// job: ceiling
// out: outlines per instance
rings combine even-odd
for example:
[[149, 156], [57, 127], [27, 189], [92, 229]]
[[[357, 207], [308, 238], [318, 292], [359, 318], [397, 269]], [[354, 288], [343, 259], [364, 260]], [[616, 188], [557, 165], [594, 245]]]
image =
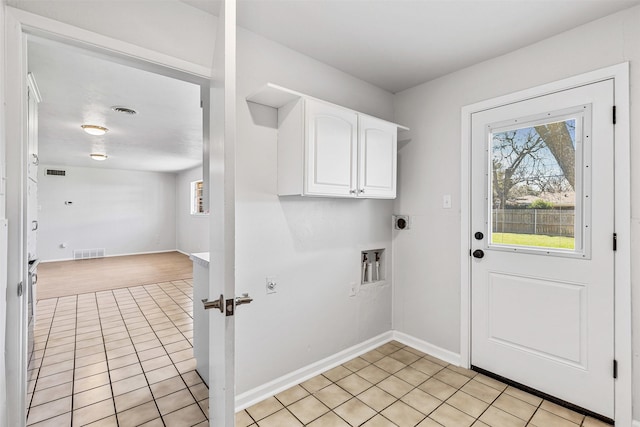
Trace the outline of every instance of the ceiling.
[[[471, 65], [509, 52], [626, 8], [640, 4], [640, 0], [339, 0], [237, 0], [238, 25], [391, 92], [395, 93]], [[219, 0], [181, 0], [186, 3], [213, 14], [217, 14]]]
[[[165, 172], [176, 172], [202, 164], [202, 111], [200, 107], [200, 86], [112, 62], [79, 49], [36, 37], [30, 36], [28, 43], [28, 58], [29, 70], [34, 76], [42, 97], [39, 107], [39, 155], [41, 163], [50, 165], [79, 166]], [[103, 136], [90, 136], [81, 129], [81, 124], [93, 124], [106, 127], [110, 130]], [[114, 112], [111, 106], [124, 106], [136, 110], [137, 114], [131, 115]], [[100, 162], [90, 159], [89, 153], [105, 153], [109, 159]]]

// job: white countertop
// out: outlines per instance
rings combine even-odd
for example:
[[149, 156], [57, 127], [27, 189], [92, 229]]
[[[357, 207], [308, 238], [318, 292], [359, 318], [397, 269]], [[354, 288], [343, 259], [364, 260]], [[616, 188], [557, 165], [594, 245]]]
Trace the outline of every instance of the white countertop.
[[205, 267], [209, 268], [210, 253], [208, 252], [203, 252], [201, 253], [194, 253], [190, 254], [190, 258], [193, 262]]

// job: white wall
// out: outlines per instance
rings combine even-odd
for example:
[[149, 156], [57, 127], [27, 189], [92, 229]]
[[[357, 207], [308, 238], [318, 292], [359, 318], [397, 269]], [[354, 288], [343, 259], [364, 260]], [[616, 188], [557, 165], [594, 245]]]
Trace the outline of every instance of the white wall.
[[[631, 117], [637, 117], [640, 98], [640, 6], [580, 27], [528, 47], [451, 74], [400, 93], [395, 96], [396, 119], [411, 128], [412, 140], [399, 151], [399, 182], [400, 194], [395, 204], [395, 211], [414, 216], [413, 229], [394, 235], [395, 266], [395, 287], [394, 325], [396, 329], [453, 352], [460, 351], [460, 182], [461, 107], [469, 104], [625, 61], [631, 61]], [[632, 168], [632, 258], [640, 254], [640, 169]], [[640, 420], [640, 329], [634, 327], [634, 418]], [[631, 165], [640, 165], [640, 151], [633, 142], [640, 133], [640, 122], [632, 119], [631, 136]], [[632, 263], [633, 307], [640, 307], [640, 293], [638, 289], [640, 270], [637, 263]], [[453, 195], [453, 209], [441, 209], [443, 194]], [[633, 325], [640, 325], [640, 310], [635, 309]]]
[[[44, 261], [72, 259], [74, 249], [104, 248], [107, 256], [171, 250], [176, 249], [176, 174], [95, 168], [41, 165], [38, 180], [39, 219], [38, 256]], [[66, 170], [66, 176], [45, 176], [44, 171], [48, 168]], [[65, 201], [71, 201], [72, 205], [65, 205]], [[64, 242], [67, 248], [59, 247]]]
[[[7, 395], [6, 384], [5, 351], [6, 307], [7, 268], [0, 269], [0, 270], [0, 426], [6, 425], [7, 421]], [[4, 108], [5, 102], [5, 92], [4, 88], [5, 76], [5, 3], [0, 1], [0, 129], [4, 129], [5, 112]], [[5, 145], [5, 136], [4, 132], [0, 132], [0, 218], [6, 218], [6, 213], [4, 188], [6, 152]], [[1, 266], [6, 267], [6, 256], [5, 259], [0, 261]], [[7, 245], [6, 241], [0, 241], [0, 245]]]
[[180, 251], [188, 254], [190, 253], [207, 252], [209, 249], [209, 215], [190, 215], [191, 205], [191, 182], [202, 179], [202, 167], [200, 166], [178, 173], [176, 177], [176, 234], [177, 244], [176, 248]]
[[[362, 291], [355, 297], [348, 297], [351, 284], [359, 281], [360, 249], [385, 247], [391, 249], [391, 201], [321, 199], [276, 196], [277, 161], [276, 157], [277, 131], [261, 122], [270, 109], [245, 102], [245, 97], [268, 81], [387, 119], [393, 116], [391, 94], [240, 28], [238, 34], [238, 90], [236, 195], [236, 293], [248, 292], [256, 299], [250, 306], [239, 308], [236, 320], [236, 391], [241, 393], [387, 331], [391, 329], [391, 284]], [[277, 294], [265, 295], [265, 276], [277, 277]], [[250, 107], [257, 121], [252, 120]]]

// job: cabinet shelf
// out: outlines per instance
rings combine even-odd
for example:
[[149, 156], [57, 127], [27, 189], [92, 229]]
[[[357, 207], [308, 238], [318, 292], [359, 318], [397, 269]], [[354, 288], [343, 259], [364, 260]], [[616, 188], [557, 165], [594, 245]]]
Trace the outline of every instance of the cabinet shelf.
[[[247, 101], [267, 106], [278, 109], [286, 105], [295, 100], [302, 98], [318, 101], [336, 106], [346, 110], [358, 113], [357, 111], [340, 106], [336, 104], [330, 103], [321, 99], [317, 98], [269, 82], [258, 89], [246, 98]], [[408, 127], [396, 123], [392, 123], [401, 131], [410, 131]]]

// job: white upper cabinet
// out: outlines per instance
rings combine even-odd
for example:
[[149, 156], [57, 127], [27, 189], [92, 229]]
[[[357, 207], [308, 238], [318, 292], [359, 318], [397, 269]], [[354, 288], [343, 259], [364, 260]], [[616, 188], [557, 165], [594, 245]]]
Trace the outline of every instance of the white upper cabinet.
[[360, 114], [359, 119], [358, 160], [358, 185], [357, 192], [360, 197], [379, 198], [396, 198], [397, 154], [397, 125], [372, 117]]
[[300, 93], [271, 83], [267, 84], [246, 98], [248, 101], [278, 109], [278, 196], [292, 195], [334, 197], [392, 199], [396, 196], [398, 130], [409, 131], [406, 127], [379, 119], [333, 104]]
[[278, 109], [278, 195], [295, 195], [328, 197], [395, 198], [396, 193], [397, 137], [398, 125], [318, 100], [300, 97], [293, 100]]

